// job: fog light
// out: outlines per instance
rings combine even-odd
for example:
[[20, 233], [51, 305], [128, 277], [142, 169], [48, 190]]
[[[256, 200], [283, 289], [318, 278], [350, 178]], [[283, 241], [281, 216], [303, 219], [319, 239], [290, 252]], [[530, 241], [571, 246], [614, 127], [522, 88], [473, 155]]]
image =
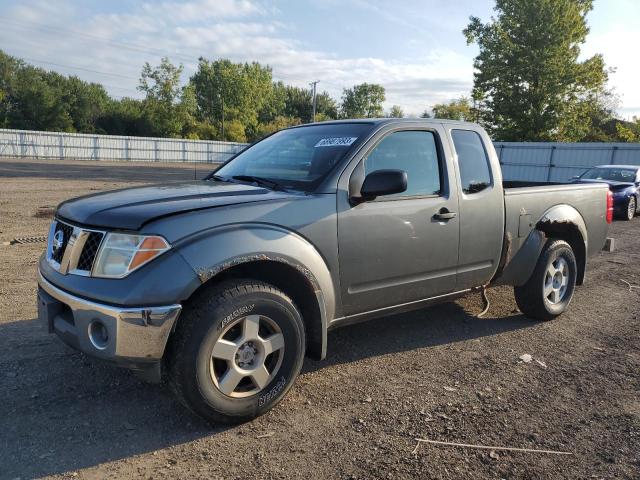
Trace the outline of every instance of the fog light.
[[97, 349], [102, 350], [106, 349], [108, 342], [109, 338], [108, 331], [104, 324], [99, 321], [95, 320], [90, 323], [88, 331], [89, 338], [93, 346]]

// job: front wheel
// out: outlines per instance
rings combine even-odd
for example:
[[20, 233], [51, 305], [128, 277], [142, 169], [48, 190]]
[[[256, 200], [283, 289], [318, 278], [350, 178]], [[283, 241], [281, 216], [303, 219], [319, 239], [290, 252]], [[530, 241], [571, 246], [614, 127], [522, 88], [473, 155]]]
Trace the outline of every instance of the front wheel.
[[571, 246], [563, 240], [550, 240], [546, 244], [530, 279], [524, 285], [514, 287], [515, 299], [519, 308], [526, 316], [540, 320], [550, 320], [561, 314], [568, 308], [574, 293], [577, 274], [577, 263]]
[[249, 280], [237, 280], [230, 283], [224, 283], [200, 293], [184, 310], [169, 349], [169, 380], [179, 399], [189, 408], [210, 422], [219, 423], [236, 423], [249, 420], [263, 414], [277, 404], [293, 384], [302, 366], [305, 348], [305, 333], [302, 318], [296, 306], [286, 294], [266, 283]]

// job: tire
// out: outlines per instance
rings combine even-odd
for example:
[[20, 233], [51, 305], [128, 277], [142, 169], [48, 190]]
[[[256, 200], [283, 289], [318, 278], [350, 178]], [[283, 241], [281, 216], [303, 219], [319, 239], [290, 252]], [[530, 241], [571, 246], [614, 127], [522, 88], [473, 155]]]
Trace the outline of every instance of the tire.
[[625, 220], [630, 221], [633, 219], [636, 213], [637, 207], [637, 200], [635, 196], [631, 196], [628, 203], [626, 213]]
[[521, 312], [531, 318], [546, 321], [551, 320], [564, 312], [568, 307], [574, 294], [577, 275], [577, 264], [573, 250], [568, 243], [562, 240], [548, 240], [539, 258], [533, 273], [530, 278], [524, 285], [514, 287], [514, 291], [516, 302]]
[[302, 367], [305, 350], [305, 330], [300, 312], [288, 296], [269, 284], [251, 280], [235, 280], [217, 285], [200, 293], [186, 305], [168, 349], [168, 380], [179, 400], [191, 410], [211, 423], [240, 423], [262, 415], [276, 405], [285, 395], [294, 382]]

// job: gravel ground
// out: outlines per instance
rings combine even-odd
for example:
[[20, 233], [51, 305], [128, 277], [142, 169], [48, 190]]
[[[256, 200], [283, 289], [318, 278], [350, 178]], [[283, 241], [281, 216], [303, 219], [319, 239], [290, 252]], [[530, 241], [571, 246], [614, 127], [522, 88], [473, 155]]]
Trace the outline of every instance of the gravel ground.
[[[104, 365], [66, 347], [35, 320], [35, 266], [44, 244], [0, 246], [0, 478], [62, 477], [67, 478], [348, 478], [640, 478], [640, 329], [638, 319], [640, 288], [629, 288], [621, 279], [640, 286], [640, 247], [639, 218], [629, 223], [617, 222], [610, 228], [617, 245], [615, 253], [601, 253], [590, 261], [587, 283], [578, 290], [568, 313], [549, 323], [532, 322], [518, 312], [509, 287], [490, 290], [491, 307], [485, 319], [474, 316], [483, 306], [476, 295], [428, 309], [351, 326], [329, 333], [329, 360], [319, 362], [307, 360], [300, 379], [281, 404], [263, 417], [241, 426], [212, 428], [177, 405], [164, 386], [145, 384], [126, 371]], [[0, 159], [0, 241], [9, 241], [17, 236], [45, 235], [54, 206], [64, 199], [94, 191], [168, 179], [193, 178], [193, 166], [23, 161]], [[493, 451], [422, 444], [415, 450], [417, 437], [450, 442], [567, 451], [570, 455]], [[518, 359], [523, 353], [533, 356], [529, 364]]]

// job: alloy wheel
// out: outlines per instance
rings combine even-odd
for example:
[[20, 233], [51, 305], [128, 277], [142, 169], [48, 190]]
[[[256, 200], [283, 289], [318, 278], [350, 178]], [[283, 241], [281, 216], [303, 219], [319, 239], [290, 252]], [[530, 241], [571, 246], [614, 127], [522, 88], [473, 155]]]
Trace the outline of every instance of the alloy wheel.
[[570, 275], [568, 262], [562, 257], [558, 257], [548, 265], [545, 274], [543, 295], [548, 302], [554, 305], [562, 302], [566, 294]]
[[224, 394], [230, 397], [237, 398], [247, 397], [258, 393], [267, 386], [276, 375], [281, 366], [285, 347], [284, 337], [280, 328], [272, 319], [262, 315], [249, 315], [240, 318], [233, 322], [222, 331], [213, 347], [211, 354], [210, 371], [211, 378], [215, 386]]

